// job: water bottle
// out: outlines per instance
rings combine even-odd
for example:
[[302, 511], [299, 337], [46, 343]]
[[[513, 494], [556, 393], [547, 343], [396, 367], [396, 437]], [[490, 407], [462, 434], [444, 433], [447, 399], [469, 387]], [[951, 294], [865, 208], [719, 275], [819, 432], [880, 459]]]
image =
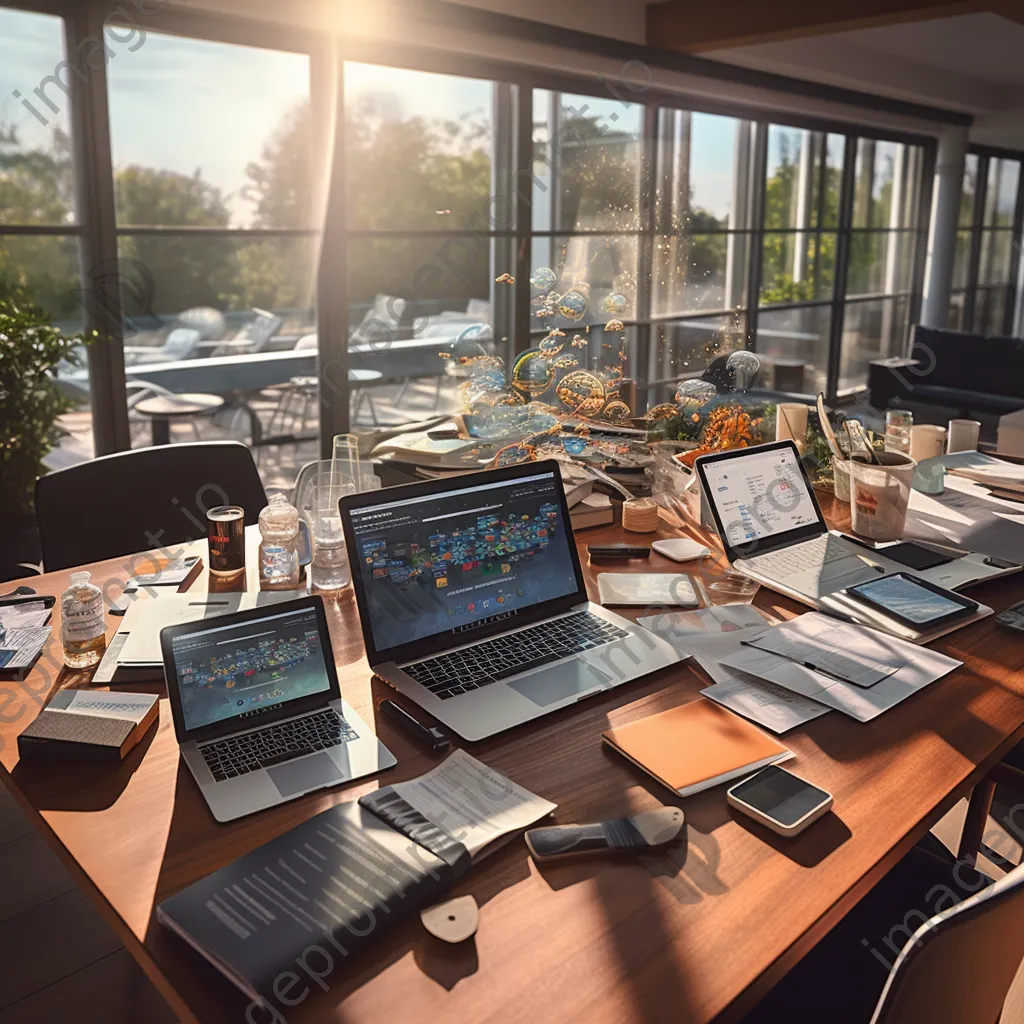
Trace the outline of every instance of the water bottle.
[[61, 597], [61, 634], [64, 662], [67, 667], [74, 669], [91, 668], [99, 663], [106, 647], [103, 600], [101, 590], [90, 582], [91, 574], [87, 570], [71, 573], [71, 584]]
[[262, 538], [259, 548], [259, 578], [261, 590], [284, 590], [297, 589], [300, 583], [301, 571], [298, 549], [299, 511], [280, 493], [273, 495], [259, 516], [258, 523]]

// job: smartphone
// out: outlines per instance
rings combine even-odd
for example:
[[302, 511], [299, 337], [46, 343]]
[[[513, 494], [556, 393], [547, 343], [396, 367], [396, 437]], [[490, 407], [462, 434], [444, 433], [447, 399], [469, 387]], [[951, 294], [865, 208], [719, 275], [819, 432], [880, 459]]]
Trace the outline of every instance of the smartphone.
[[608, 545], [588, 545], [587, 551], [591, 561], [597, 562], [638, 558], [650, 558], [650, 547], [642, 545], [614, 544]]
[[978, 603], [949, 590], [904, 573], [895, 573], [846, 588], [845, 594], [888, 615], [911, 628], [922, 632], [974, 614], [979, 608]]
[[995, 621], [1003, 627], [1011, 629], [1020, 633], [1024, 633], [1024, 602], [1020, 602], [1011, 606], [996, 616]]
[[830, 810], [833, 803], [832, 794], [773, 764], [733, 786], [726, 793], [728, 804], [778, 834], [787, 837], [795, 836]]

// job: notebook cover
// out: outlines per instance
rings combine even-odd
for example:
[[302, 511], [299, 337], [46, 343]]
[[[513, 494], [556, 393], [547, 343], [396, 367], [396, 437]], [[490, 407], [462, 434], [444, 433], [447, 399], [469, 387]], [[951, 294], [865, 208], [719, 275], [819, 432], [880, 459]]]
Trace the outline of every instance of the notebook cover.
[[709, 700], [701, 698], [681, 706], [603, 733], [604, 740], [659, 781], [683, 797], [794, 756], [787, 748], [748, 722]]

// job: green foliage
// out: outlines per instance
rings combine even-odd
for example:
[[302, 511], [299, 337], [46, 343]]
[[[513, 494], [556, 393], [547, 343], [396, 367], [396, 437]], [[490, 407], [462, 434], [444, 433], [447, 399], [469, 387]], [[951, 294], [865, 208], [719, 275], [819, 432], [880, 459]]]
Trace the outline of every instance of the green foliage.
[[60, 439], [55, 420], [72, 405], [53, 385], [52, 375], [59, 361], [76, 362], [76, 349], [84, 340], [79, 336], [66, 336], [52, 325], [49, 315], [31, 301], [23, 287], [0, 274], [0, 522], [9, 523], [32, 513], [35, 479], [45, 471], [41, 461]]

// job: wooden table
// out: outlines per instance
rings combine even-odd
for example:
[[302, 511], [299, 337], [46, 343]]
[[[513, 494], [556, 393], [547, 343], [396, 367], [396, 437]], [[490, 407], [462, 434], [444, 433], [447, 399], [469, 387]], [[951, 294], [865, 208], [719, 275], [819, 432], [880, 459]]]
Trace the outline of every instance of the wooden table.
[[[375, 950], [338, 968], [298, 1006], [249, 1010], [251, 1024], [272, 1020], [392, 1023], [397, 1020], [638, 1022], [735, 1020], [808, 951], [895, 861], [1015, 743], [1024, 723], [1024, 644], [989, 620], [945, 637], [939, 646], [965, 666], [867, 725], [833, 712], [788, 735], [798, 771], [834, 793], [834, 812], [795, 840], [783, 840], [730, 813], [721, 787], [681, 802], [689, 821], [686, 847], [638, 861], [591, 860], [538, 869], [517, 840], [469, 874], [454, 893], [474, 893], [482, 910], [475, 944], [441, 948], [413, 917], [382, 935]], [[58, 643], [24, 683], [0, 683], [0, 774], [183, 1021], [245, 1021], [246, 1001], [224, 978], [153, 919], [157, 902], [328, 806], [423, 772], [435, 763], [375, 710], [388, 688], [369, 678], [351, 595], [328, 609], [343, 693], [398, 757], [398, 768], [346, 788], [313, 795], [226, 826], [216, 824], [179, 757], [165, 700], [159, 727], [118, 769], [19, 765], [15, 739], [57, 687], [82, 684], [83, 674], [54, 672]], [[592, 821], [653, 808], [671, 795], [600, 744], [600, 731], [691, 700], [706, 682], [688, 662], [470, 748], [482, 760], [559, 805], [558, 822]], [[1012, 577], [977, 588], [977, 595], [999, 610], [1021, 597], [1022, 579]], [[802, 609], [762, 587], [755, 604], [786, 618]], [[93, 565], [94, 582], [125, 578], [127, 558]], [[67, 571], [27, 581], [40, 593], [59, 594], [68, 582]], [[583, 532], [580, 544], [624, 540], [618, 527]], [[674, 564], [652, 554], [651, 568], [668, 571]], [[592, 598], [594, 572], [586, 571]]]

